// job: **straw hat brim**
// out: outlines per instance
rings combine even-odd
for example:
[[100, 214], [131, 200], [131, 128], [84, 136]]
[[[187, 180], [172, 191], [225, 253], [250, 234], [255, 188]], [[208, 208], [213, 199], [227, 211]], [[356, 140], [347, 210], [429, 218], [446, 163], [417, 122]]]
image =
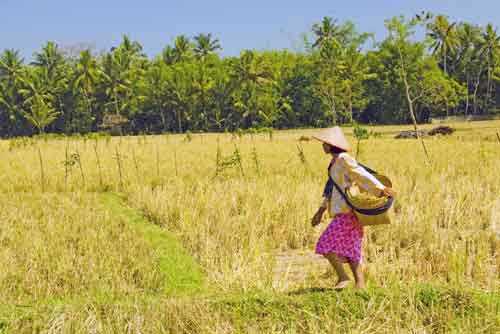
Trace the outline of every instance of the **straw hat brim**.
[[345, 151], [350, 151], [350, 146], [342, 131], [339, 127], [335, 127], [328, 129], [324, 130], [312, 136], [312, 138], [322, 142], [341, 149]]

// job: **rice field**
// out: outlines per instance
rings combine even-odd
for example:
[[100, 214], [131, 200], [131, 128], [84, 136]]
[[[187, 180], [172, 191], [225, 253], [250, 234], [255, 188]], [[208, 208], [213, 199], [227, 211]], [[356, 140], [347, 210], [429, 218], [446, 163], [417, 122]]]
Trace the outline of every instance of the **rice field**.
[[[390, 226], [366, 227], [363, 248], [368, 287], [364, 292], [347, 291], [340, 294], [330, 290], [336, 277], [323, 267], [284, 268], [276, 274], [284, 254], [309, 256], [328, 219], [315, 229], [310, 226], [310, 218], [320, 203], [328, 159], [317, 142], [309, 139], [312, 129], [236, 134], [198, 134], [116, 137], [105, 136], [24, 138], [0, 141], [0, 262], [4, 266], [0, 274], [0, 333], [163, 333], [174, 332], [197, 333], [269, 332], [424, 333], [467, 332], [496, 333], [500, 328], [500, 139], [500, 121], [451, 124], [458, 130], [450, 137], [430, 137], [425, 140], [432, 159], [428, 163], [417, 140], [394, 140], [395, 133], [411, 127], [393, 126], [368, 128], [379, 134], [361, 142], [358, 160], [391, 177], [398, 195]], [[120, 194], [123, 204], [108, 201], [113, 194]], [[343, 130], [356, 148], [351, 127]]]

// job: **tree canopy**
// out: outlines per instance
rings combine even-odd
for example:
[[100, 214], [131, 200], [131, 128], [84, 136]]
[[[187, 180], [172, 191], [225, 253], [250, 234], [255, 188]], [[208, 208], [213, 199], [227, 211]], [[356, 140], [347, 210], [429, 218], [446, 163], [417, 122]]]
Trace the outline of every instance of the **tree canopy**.
[[[27, 135], [46, 132], [61, 133], [84, 133], [98, 130], [106, 117], [113, 115], [126, 121], [125, 131], [132, 133], [151, 133], [195, 131], [233, 131], [241, 128], [264, 127], [284, 128], [305, 127], [320, 127], [353, 122], [384, 124], [388, 123], [427, 122], [433, 117], [456, 115], [481, 115], [498, 113], [500, 104], [500, 35], [492, 23], [482, 27], [464, 22], [452, 22], [447, 16], [422, 13], [411, 19], [396, 17], [385, 21], [389, 34], [383, 41], [374, 42], [372, 34], [359, 32], [351, 21], [343, 22], [329, 16], [311, 25], [311, 33], [305, 41], [305, 51], [274, 50], [266, 51], [242, 50], [239, 57], [220, 57], [221, 43], [212, 33], [201, 33], [191, 38], [181, 34], [157, 56], [151, 59], [144, 54], [140, 43], [125, 36], [119, 45], [99, 54], [84, 48], [76, 55], [63, 49], [50, 40], [34, 56], [28, 64], [17, 50], [7, 49], [0, 53], [0, 137]], [[419, 26], [426, 30], [425, 36], [419, 40], [414, 33]]]

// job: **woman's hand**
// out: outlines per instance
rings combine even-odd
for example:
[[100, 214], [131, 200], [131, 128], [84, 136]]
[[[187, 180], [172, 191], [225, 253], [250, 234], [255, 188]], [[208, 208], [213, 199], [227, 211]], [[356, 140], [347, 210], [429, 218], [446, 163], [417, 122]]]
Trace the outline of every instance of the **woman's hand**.
[[322, 207], [320, 207], [313, 217], [311, 223], [312, 226], [314, 227], [320, 224], [323, 214], [326, 209]]
[[383, 191], [382, 190], [382, 195], [385, 196], [390, 197], [394, 197], [396, 196], [396, 192], [391, 188], [389, 187], [385, 187]]

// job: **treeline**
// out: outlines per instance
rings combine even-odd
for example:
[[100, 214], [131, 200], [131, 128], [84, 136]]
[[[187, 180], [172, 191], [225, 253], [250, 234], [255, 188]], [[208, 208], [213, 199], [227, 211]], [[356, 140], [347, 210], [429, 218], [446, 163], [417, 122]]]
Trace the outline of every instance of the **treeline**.
[[[440, 116], [497, 113], [500, 102], [500, 36], [491, 24], [481, 27], [461, 22], [450, 22], [445, 16], [423, 13], [410, 20], [398, 17], [385, 21], [389, 34], [385, 40], [375, 44], [371, 34], [358, 32], [352, 22], [342, 23], [327, 17], [312, 27], [313, 41], [304, 40], [304, 52], [243, 50], [239, 57], [220, 58], [221, 44], [210, 34], [200, 34], [191, 39], [180, 35], [154, 59], [147, 59], [140, 44], [124, 36], [122, 43], [105, 53], [96, 54], [84, 49], [76, 56], [70, 56], [55, 43], [49, 41], [41, 51], [34, 54], [34, 60], [27, 65], [18, 51], [7, 49], [0, 54], [0, 136], [5, 137], [47, 132], [62, 133], [84, 133], [98, 130], [107, 125], [123, 124], [126, 132], [135, 133], [202, 131], [233, 131], [240, 128], [263, 127], [281, 128], [326, 126], [355, 121], [366, 123], [403, 123], [411, 121], [426, 122], [432, 117]], [[425, 39], [416, 41], [414, 33], [418, 26], [426, 29]]]

